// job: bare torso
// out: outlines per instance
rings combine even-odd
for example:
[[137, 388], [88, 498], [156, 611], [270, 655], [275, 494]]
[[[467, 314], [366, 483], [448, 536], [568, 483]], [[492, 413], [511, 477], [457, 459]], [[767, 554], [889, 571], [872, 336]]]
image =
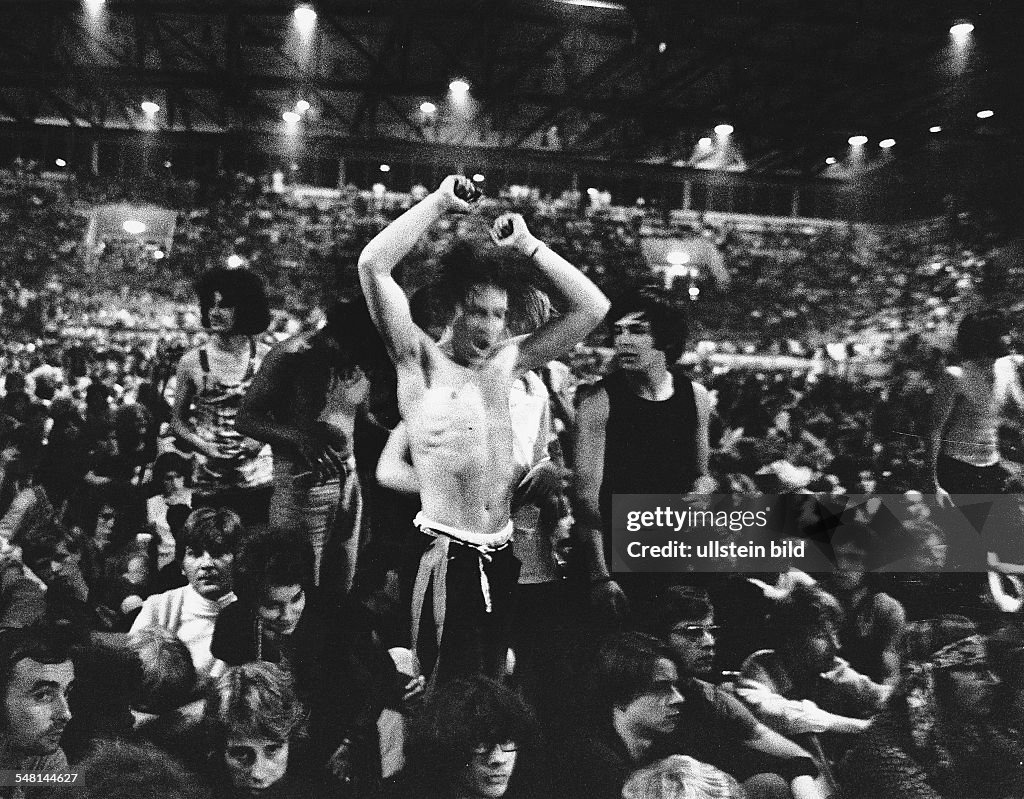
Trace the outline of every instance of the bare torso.
[[399, 405], [407, 424], [413, 464], [420, 482], [423, 513], [429, 520], [474, 533], [500, 532], [509, 520], [509, 506], [516, 469], [513, 457], [513, 437], [508, 401], [516, 350], [514, 346], [503, 348], [479, 368], [467, 368], [454, 363], [433, 343], [426, 345], [423, 361], [399, 373]]

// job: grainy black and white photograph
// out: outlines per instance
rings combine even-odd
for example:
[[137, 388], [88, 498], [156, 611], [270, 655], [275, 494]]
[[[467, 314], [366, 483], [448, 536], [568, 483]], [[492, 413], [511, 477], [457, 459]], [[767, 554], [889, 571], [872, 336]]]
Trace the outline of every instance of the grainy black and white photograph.
[[0, 0], [0, 799], [1021, 799], [1024, 789], [1024, 7], [1011, 0], [728, 0]]

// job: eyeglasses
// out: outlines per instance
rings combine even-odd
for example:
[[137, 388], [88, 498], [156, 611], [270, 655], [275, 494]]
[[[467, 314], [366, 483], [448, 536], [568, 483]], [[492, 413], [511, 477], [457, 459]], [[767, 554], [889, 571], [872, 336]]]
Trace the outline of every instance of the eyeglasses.
[[704, 637], [705, 634], [715, 637], [722, 628], [718, 625], [713, 625], [685, 624], [672, 629], [670, 634], [679, 635], [691, 639], [698, 640]]
[[472, 752], [474, 759], [481, 760], [485, 759], [494, 752], [495, 747], [504, 753], [513, 753], [518, 751], [517, 743], [510, 741], [491, 745], [485, 744], [478, 745]]

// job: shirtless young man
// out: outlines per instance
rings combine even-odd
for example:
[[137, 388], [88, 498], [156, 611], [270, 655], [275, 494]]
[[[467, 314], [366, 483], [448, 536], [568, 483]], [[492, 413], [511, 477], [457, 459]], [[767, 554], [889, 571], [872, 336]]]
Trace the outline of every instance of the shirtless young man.
[[500, 286], [501, 275], [482, 277], [462, 287], [448, 340], [439, 345], [413, 324], [406, 294], [390, 274], [426, 230], [446, 212], [468, 212], [471, 206], [455, 194], [456, 186], [468, 191], [472, 185], [465, 177], [449, 176], [432, 194], [397, 219], [369, 243], [359, 258], [360, 278], [370, 311], [398, 371], [398, 406], [407, 425], [413, 464], [419, 480], [422, 511], [415, 523], [434, 539], [422, 559], [414, 593], [412, 634], [423, 659], [431, 642], [420, 640], [420, 613], [431, 591], [437, 659], [434, 680], [480, 670], [497, 677], [503, 673], [507, 639], [508, 599], [515, 586], [517, 566], [509, 544], [511, 537], [510, 504], [516, 473], [508, 398], [512, 381], [522, 372], [542, 366], [583, 339], [605, 316], [610, 305], [597, 286], [531, 234], [521, 216], [509, 213], [496, 219], [491, 236], [498, 247], [514, 250], [531, 260], [565, 301], [565, 312], [528, 336], [507, 338], [505, 328], [509, 292]]

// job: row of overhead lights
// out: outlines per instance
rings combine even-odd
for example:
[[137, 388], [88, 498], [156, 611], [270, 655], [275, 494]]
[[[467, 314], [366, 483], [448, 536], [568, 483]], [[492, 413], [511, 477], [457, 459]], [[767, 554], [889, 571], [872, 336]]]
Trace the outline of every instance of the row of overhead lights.
[[[949, 32], [955, 43], [961, 47], [965, 44], [969, 36], [974, 30], [974, 25], [966, 20], [959, 20], [950, 27]], [[848, 144], [854, 147], [861, 147], [869, 142], [869, 138], [864, 135], [853, 135], [848, 140]], [[886, 138], [878, 141], [878, 146], [883, 149], [889, 149], [895, 146], [896, 140], [892, 138]], [[991, 109], [982, 109], [975, 114], [978, 119], [987, 119], [993, 117], [996, 113]], [[929, 128], [929, 133], [935, 134], [943, 131], [942, 125], [934, 125]], [[825, 159], [826, 165], [835, 165], [838, 159], [834, 155]]]
[[[867, 136], [863, 135], [855, 135], [848, 138], [848, 144], [854, 147], [860, 147], [867, 144], [869, 140]], [[887, 138], [879, 141], [878, 146], [883, 149], [889, 149], [895, 146], [896, 140], [892, 138]], [[985, 109], [977, 112], [976, 117], [980, 119], [987, 119], [994, 116], [995, 112], [990, 109]], [[942, 132], [943, 128], [939, 125], [934, 125], [929, 128], [929, 132], [934, 134]], [[837, 163], [837, 159], [831, 156], [826, 159], [826, 165], [832, 165]]]

